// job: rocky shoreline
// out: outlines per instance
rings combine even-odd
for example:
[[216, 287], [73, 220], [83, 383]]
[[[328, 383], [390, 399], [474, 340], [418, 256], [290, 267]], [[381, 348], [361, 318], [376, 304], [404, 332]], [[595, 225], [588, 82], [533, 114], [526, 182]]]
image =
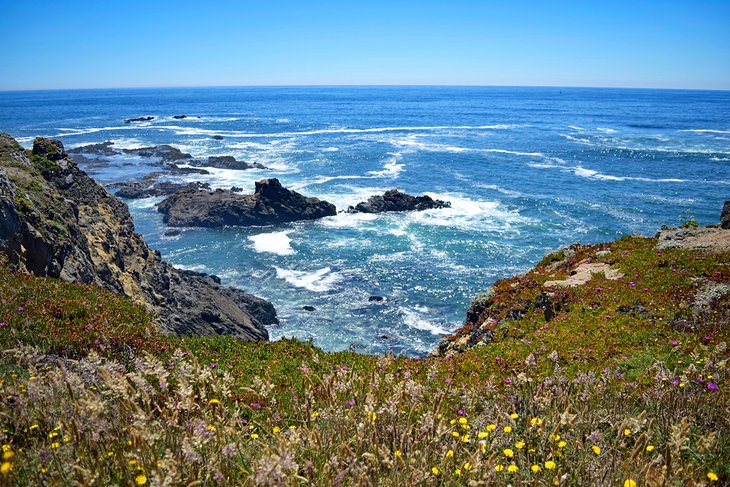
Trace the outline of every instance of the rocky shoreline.
[[[277, 323], [276, 312], [271, 303], [237, 289], [221, 286], [218, 277], [178, 269], [161, 259], [159, 252], [149, 248], [140, 235], [135, 232], [131, 216], [126, 205], [94, 181], [69, 158], [60, 141], [40, 138], [35, 139], [32, 151], [25, 151], [10, 135], [0, 133], [0, 252], [5, 256], [11, 269], [41, 276], [56, 277], [68, 282], [96, 285], [129, 297], [142, 304], [157, 316], [159, 328], [165, 332], [181, 335], [232, 335], [245, 340], [267, 340], [269, 335], [264, 325]], [[109, 149], [102, 145], [99, 150]]]

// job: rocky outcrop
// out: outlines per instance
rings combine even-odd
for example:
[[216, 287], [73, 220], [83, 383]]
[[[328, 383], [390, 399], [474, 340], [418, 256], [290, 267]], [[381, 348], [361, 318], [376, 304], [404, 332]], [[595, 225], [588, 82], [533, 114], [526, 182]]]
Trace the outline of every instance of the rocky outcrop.
[[209, 190], [211, 186], [207, 183], [196, 182], [184, 183], [179, 183], [167, 181], [162, 181], [151, 185], [141, 182], [136, 182], [124, 183], [121, 187], [114, 195], [118, 197], [128, 199], [137, 199], [150, 197], [167, 196], [184, 189], [193, 190]]
[[723, 229], [730, 229], [730, 201], [725, 201], [721, 214], [720, 227]]
[[174, 119], [184, 119], [189, 117], [186, 115], [175, 115], [171, 117]]
[[137, 155], [143, 157], [154, 158], [158, 159], [162, 162], [180, 162], [185, 159], [192, 159], [192, 155], [188, 153], [183, 152], [176, 148], [166, 144], [133, 149], [123, 149], [124, 153]]
[[71, 282], [96, 285], [133, 299], [158, 316], [158, 325], [164, 331], [177, 334], [229, 334], [248, 340], [268, 339], [264, 324], [276, 323], [276, 313], [271, 303], [236, 289], [223, 287], [215, 276], [179, 270], [162, 260], [159, 253], [149, 248], [140, 235], [135, 232], [131, 216], [126, 205], [110, 194], [67, 158], [60, 142], [37, 138], [31, 154], [27, 153], [8, 135], [0, 134], [0, 247], [12, 269], [42, 276], [56, 277]]
[[254, 169], [268, 169], [267, 167], [259, 163], [250, 163], [243, 161], [236, 160], [234, 156], [209, 156], [206, 161], [202, 160], [194, 160], [187, 163], [190, 165], [200, 167], [209, 167], [223, 169], [241, 170]]
[[314, 219], [336, 215], [336, 207], [331, 203], [314, 198], [309, 198], [283, 187], [278, 179], [267, 179], [256, 182], [254, 195], [242, 195], [229, 190], [217, 190], [213, 192], [194, 190], [184, 190], [177, 192], [161, 202], [157, 210], [164, 214], [164, 222], [171, 226], [191, 226], [218, 227], [228, 225], [248, 226], [277, 224], [281, 223]]
[[155, 119], [155, 117], [153, 116], [142, 116], [144, 117], [139, 117], [127, 119], [123, 122], [126, 123], [137, 122], [150, 121]]
[[451, 203], [440, 200], [435, 200], [428, 196], [414, 196], [403, 193], [393, 188], [382, 195], [371, 196], [367, 201], [359, 203], [353, 207], [348, 208], [348, 213], [376, 213], [400, 211], [421, 211], [430, 209], [445, 208], [451, 207]]

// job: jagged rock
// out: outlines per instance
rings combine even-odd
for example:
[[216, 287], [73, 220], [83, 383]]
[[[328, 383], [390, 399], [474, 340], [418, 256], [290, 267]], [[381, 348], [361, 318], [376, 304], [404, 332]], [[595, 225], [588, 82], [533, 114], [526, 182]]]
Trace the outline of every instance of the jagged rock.
[[302, 307], [302, 309], [309, 312], [313, 312], [316, 311], [316, 308], [312, 306], [308, 305], [306, 305]]
[[220, 135], [214, 135], [210, 137], [212, 138], [210, 139], [217, 140], [224, 140], [224, 137]]
[[77, 147], [68, 150], [67, 152], [70, 154], [86, 154], [108, 156], [112, 156], [120, 154], [121, 152], [112, 147], [114, 143], [111, 141], [106, 141], [104, 142], [95, 144], [91, 144]]
[[187, 115], [176, 115], [171, 117], [174, 119], [183, 119], [187, 118]]
[[142, 157], [158, 158], [162, 162], [175, 162], [184, 159], [192, 159], [191, 155], [183, 152], [176, 148], [166, 144], [133, 149], [123, 149], [123, 153], [138, 155]]
[[435, 200], [428, 196], [414, 196], [399, 192], [400, 191], [394, 189], [388, 191], [381, 196], [379, 195], [372, 196], [365, 202], [359, 203], [353, 207], [348, 208], [348, 213], [376, 213], [398, 211], [419, 211], [440, 208], [447, 208], [451, 207], [451, 203], [440, 200]]
[[126, 123], [135, 122], [150, 121], [156, 118], [153, 116], [147, 116], [145, 117], [139, 117], [127, 119], [123, 122]]
[[381, 302], [385, 301], [385, 297], [383, 296], [377, 296], [373, 295], [375, 296], [371, 296], [368, 298], [368, 302]]
[[[162, 260], [158, 252], [149, 248], [140, 235], [135, 232], [131, 216], [126, 205], [110, 194], [67, 158], [57, 159], [64, 152], [61, 142], [36, 141], [33, 160], [10, 136], [0, 135], [0, 250], [7, 258], [9, 267], [14, 270], [63, 279], [69, 282], [97, 285], [133, 299], [158, 316], [158, 325], [162, 331], [178, 334], [227, 334], [250, 340], [268, 339], [268, 333], [263, 325], [277, 322], [275, 309], [269, 302], [233, 288], [222, 287], [218, 278], [203, 274], [179, 270]], [[55, 161], [49, 160], [46, 155], [54, 157]]]
[[61, 141], [57, 140], [38, 137], [34, 142], [32, 152], [33, 155], [42, 157], [55, 162], [66, 158], [67, 154]]
[[157, 196], [166, 196], [183, 189], [202, 190], [209, 190], [211, 186], [207, 183], [196, 182], [182, 183], [178, 183], [167, 181], [163, 181], [150, 185], [140, 182], [134, 182], [126, 183], [114, 194], [118, 197], [129, 199], [136, 199]]
[[730, 200], [724, 202], [724, 204], [721, 215], [720, 226], [723, 229], [730, 229]]
[[158, 211], [164, 214], [164, 222], [171, 226], [191, 226], [218, 227], [228, 225], [248, 226], [259, 225], [267, 225], [318, 218], [336, 215], [336, 207], [331, 203], [314, 198], [308, 198], [298, 193], [284, 188], [277, 179], [267, 179], [256, 182], [254, 195], [242, 195], [229, 190], [217, 190], [213, 192], [194, 190], [180, 190], [158, 204]]
[[250, 169], [268, 169], [267, 167], [259, 163], [251, 163], [236, 160], [234, 156], [209, 156], [206, 161], [198, 160], [191, 161], [187, 164], [198, 167], [209, 167], [223, 169], [243, 170]]

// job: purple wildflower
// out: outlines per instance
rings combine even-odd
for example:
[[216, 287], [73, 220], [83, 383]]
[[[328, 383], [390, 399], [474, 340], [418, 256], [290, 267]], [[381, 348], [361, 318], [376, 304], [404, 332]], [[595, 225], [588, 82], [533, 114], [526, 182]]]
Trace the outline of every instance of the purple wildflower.
[[717, 384], [713, 383], [708, 383], [707, 388], [707, 389], [711, 391], [715, 391], [719, 390], [719, 386]]
[[215, 368], [217, 367], [217, 363], [213, 362], [210, 365], [210, 367], [214, 369]]

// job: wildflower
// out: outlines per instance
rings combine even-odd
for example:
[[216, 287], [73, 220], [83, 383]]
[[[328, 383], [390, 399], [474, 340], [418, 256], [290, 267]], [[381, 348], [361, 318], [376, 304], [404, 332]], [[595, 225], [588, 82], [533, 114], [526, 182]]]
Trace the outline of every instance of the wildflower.
[[520, 469], [514, 464], [510, 464], [508, 468], [508, 470], [510, 473], [514, 473], [518, 471]]
[[431, 470], [433, 475], [436, 476], [438, 476], [441, 472], [439, 468], [434, 466]]
[[456, 419], [451, 419], [449, 422], [450, 425], [455, 425], [456, 423]]
[[457, 437], [457, 439], [460, 435], [457, 431], [453, 431], [455, 432], [452, 432], [452, 436], [455, 437]]
[[[717, 384], [713, 383], [708, 383], [707, 388], [707, 389], [711, 391], [715, 391], [719, 390], [719, 386]], [[708, 376], [708, 378], [711, 378], [711, 376]]]
[[461, 470], [457, 468], [458, 469], [455, 469], [454, 473], [456, 476], [460, 476], [461, 474]]
[[635, 481], [632, 479], [626, 479], [623, 485], [625, 487], [636, 487], [637, 485], [636, 481]]
[[538, 473], [541, 469], [541, 467], [540, 466], [535, 464], [535, 465], [530, 466], [533, 473]]
[[465, 415], [465, 411], [463, 409], [459, 409], [458, 412], [458, 414], [462, 416]]
[[8, 450], [8, 451], [3, 452], [2, 458], [4, 459], [2, 460], [9, 460], [15, 456], [15, 454], [12, 450]]
[[38, 428], [39, 426], [38, 424], [34, 424], [29, 427], [29, 431], [30, 429], [31, 431]]
[[209, 400], [209, 404], [212, 405], [220, 404], [219, 403], [220, 401], [218, 399], [214, 398], [213, 398]]
[[495, 467], [495, 471], [498, 472], [500, 472], [504, 470], [504, 465], [498, 464]]
[[486, 431], [492, 431], [496, 430], [496, 427], [498, 427], [494, 424], [489, 424], [486, 429], [488, 430]]
[[259, 437], [260, 436], [256, 433], [253, 433], [249, 436], [253, 439], [258, 439]]
[[631, 431], [627, 428], [623, 430], [624, 437], [625, 436], [629, 436], [631, 435]]
[[519, 441], [515, 443], [515, 447], [518, 449], [522, 449], [525, 445], [525, 442], [521, 441]]
[[137, 460], [133, 459], [128, 461], [128, 464], [132, 466], [137, 464]]
[[510, 426], [505, 426], [504, 428], [504, 432], [507, 433], [511, 433], [512, 429], [512, 427]]
[[372, 411], [370, 413], [369, 411], [368, 418], [369, 418], [371, 422], [375, 422], [377, 418], [377, 416], [376, 412]]
[[439, 413], [437, 416], [437, 419], [441, 419], [443, 418], [443, 414]]
[[515, 420], [519, 418], [519, 415], [517, 413], [513, 413], [509, 416], [514, 420]]
[[468, 434], [466, 434], [462, 436], [462, 442], [466, 443], [470, 443], [471, 442], [470, 437]]
[[114, 456], [114, 452], [112, 451], [108, 451], [107, 453], [107, 457], [110, 457]]
[[714, 481], [713, 482], [718, 480], [718, 476], [714, 473], [712, 472], [708, 472], [707, 476], [710, 481]]
[[653, 446], [655, 445], [647, 445], [646, 450], [648, 452], [649, 452], [653, 451], [655, 447]]
[[394, 453], [394, 454], [396, 457], [400, 457], [402, 456], [402, 452], [400, 450], [396, 450]]
[[216, 429], [214, 425], [209, 425], [205, 428], [209, 431], [215, 431]]
[[446, 458], [450, 458], [453, 457], [454, 453], [452, 449], [448, 450], [446, 454], [445, 453]]
[[282, 430], [277, 426], [275, 426], [272, 431], [273, 431], [274, 434], [278, 433]]
[[542, 419], [535, 417], [534, 416], [531, 420], [531, 424], [534, 426], [541, 426], [543, 422]]
[[600, 455], [601, 451], [601, 448], [595, 445], [592, 446], [592, 451], [593, 451], [595, 455]]
[[514, 451], [508, 448], [509, 449], [504, 449], [503, 452], [504, 455], [509, 458], [513, 458], [514, 456]]
[[548, 461], [546, 461], [544, 465], [546, 469], [551, 470], [556, 468], [556, 464], [554, 461], [550, 460]]
[[560, 441], [557, 446], [560, 448], [564, 448], [567, 444], [568, 443], [564, 441]]
[[3, 462], [0, 466], [0, 471], [3, 475], [7, 475], [13, 468], [12, 464], [11, 463], [6, 461], [7, 462]]
[[484, 439], [488, 437], [489, 435], [489, 433], [487, 432], [479, 432], [477, 436], [478, 436], [479, 439]]
[[464, 463], [463, 468], [466, 472], [467, 471], [471, 470], [472, 466], [469, 462], [465, 462], [467, 463]]
[[48, 434], [48, 438], [53, 438], [59, 435], [58, 434], [56, 431], [53, 431]]
[[217, 367], [217, 363], [213, 362], [210, 365], [210, 367], [214, 369], [215, 368]]
[[56, 449], [60, 447], [60, 443], [58, 442], [52, 442], [50, 446], [51, 449]]
[[553, 436], [553, 440], [555, 441], [559, 441], [561, 437], [559, 436], [561, 435], [556, 434]]
[[137, 485], [145, 485], [147, 482], [147, 478], [144, 474], [140, 474], [135, 477], [135, 481]]

